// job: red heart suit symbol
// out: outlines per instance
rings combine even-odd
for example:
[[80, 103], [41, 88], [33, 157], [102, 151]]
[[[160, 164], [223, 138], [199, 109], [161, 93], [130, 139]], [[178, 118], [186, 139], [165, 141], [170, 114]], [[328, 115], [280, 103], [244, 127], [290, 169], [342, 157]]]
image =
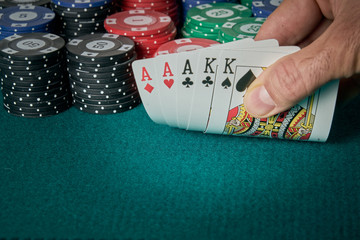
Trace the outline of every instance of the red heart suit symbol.
[[164, 82], [165, 85], [170, 89], [174, 83], [174, 79], [165, 79]]

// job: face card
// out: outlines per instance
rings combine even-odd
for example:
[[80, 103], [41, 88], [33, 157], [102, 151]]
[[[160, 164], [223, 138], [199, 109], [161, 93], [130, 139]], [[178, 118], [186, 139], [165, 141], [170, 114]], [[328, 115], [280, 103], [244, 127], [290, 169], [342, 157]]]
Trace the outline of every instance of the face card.
[[[235, 97], [237, 94], [233, 94], [232, 102], [228, 112], [223, 134], [227, 135], [260, 137], [307, 141], [320, 141], [324, 142], [328, 137], [330, 131], [336, 100], [338, 85], [339, 81], [332, 81], [324, 86], [308, 97], [288, 110], [267, 118], [255, 118], [246, 112], [241, 97]], [[246, 68], [238, 71], [239, 76], [241, 72], [246, 76]]]
[[138, 89], [141, 98], [146, 111], [150, 118], [155, 122], [159, 124], [164, 124], [166, 123], [161, 111], [159, 99], [159, 94], [158, 79], [154, 62], [150, 59], [146, 59], [142, 60], [137, 60], [132, 63], [132, 67]]
[[[217, 81], [214, 87], [214, 93], [212, 101], [211, 110], [207, 127], [205, 131], [207, 133], [212, 133], [221, 134], [224, 129], [225, 123], [227, 119], [227, 114], [231, 101], [234, 88], [244, 91], [253, 79], [253, 73], [249, 72], [252, 68], [259, 69], [267, 67], [278, 59], [288, 54], [286, 53], [281, 53], [253, 51], [239, 50], [235, 52], [224, 50], [219, 58], [219, 63], [220, 61], [216, 78]], [[244, 72], [248, 74], [248, 79], [238, 83], [238, 79], [243, 76]], [[236, 72], [240, 70], [240, 74]]]

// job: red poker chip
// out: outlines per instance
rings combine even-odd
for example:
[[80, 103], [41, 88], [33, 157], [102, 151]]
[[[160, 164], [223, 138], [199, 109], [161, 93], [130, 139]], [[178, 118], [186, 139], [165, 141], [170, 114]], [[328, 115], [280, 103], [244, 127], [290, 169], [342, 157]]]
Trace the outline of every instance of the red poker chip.
[[171, 12], [172, 14], [173, 10], [173, 9], [177, 9], [177, 7], [159, 7], [135, 7], [131, 6], [121, 5], [120, 7], [123, 11], [138, 10], [151, 10], [160, 12], [164, 13]]
[[168, 34], [160, 37], [149, 39], [138, 39], [134, 40], [135, 44], [138, 45], [143, 45], [150, 46], [155, 45], [159, 46], [166, 42], [170, 41], [174, 39], [175, 39], [177, 33], [177, 29], [175, 28]]
[[107, 31], [111, 33], [127, 36], [147, 36], [153, 34], [158, 34], [167, 29], [168, 29], [172, 22], [171, 18], [165, 14], [160, 12], [149, 10], [132, 10], [120, 12], [113, 14], [106, 18], [104, 22], [104, 26]]
[[162, 31], [161, 33], [157, 34], [152, 34], [144, 36], [127, 36], [130, 38], [134, 41], [140, 40], [153, 40], [159, 38], [161, 38], [173, 33], [174, 29], [176, 28], [174, 23], [172, 21], [168, 29]]
[[135, 3], [123, 1], [120, 5], [125, 7], [140, 8], [138, 9], [149, 8], [159, 10], [168, 10], [173, 8], [177, 6], [176, 3], [173, 2], [169, 3], [158, 2], [146, 3]]
[[170, 3], [176, 3], [176, 0], [124, 0], [120, 2], [140, 3], [147, 3], [160, 2], [169, 4]]
[[196, 38], [182, 38], [180, 39], [176, 39], [165, 43], [160, 46], [157, 50], [154, 56], [161, 55], [190, 51], [192, 51], [198, 49], [220, 44], [219, 42], [212, 40], [208, 39]]

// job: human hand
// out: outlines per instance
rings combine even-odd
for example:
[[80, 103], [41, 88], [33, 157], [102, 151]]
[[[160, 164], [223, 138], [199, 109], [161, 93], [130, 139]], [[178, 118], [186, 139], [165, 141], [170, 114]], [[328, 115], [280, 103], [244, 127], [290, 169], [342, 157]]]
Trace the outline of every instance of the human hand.
[[[352, 76], [360, 71], [360, 5], [358, 0], [285, 0], [266, 21], [261, 28], [255, 39], [260, 40], [274, 38], [278, 40], [280, 45], [298, 45], [303, 48], [297, 52], [280, 59], [264, 71], [249, 87], [244, 98], [245, 107], [250, 114], [256, 117], [268, 117], [288, 109], [326, 83], [332, 79], [336, 79]], [[359, 85], [360, 79], [355, 79]]]

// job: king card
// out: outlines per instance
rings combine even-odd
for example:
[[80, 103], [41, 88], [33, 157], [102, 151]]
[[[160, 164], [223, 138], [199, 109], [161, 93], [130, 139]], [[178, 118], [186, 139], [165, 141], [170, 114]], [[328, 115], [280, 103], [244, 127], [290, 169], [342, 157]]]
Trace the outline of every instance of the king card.
[[[214, 133], [221, 134], [223, 131], [223, 127], [226, 120], [227, 111], [228, 111], [232, 96], [234, 85], [238, 85], [235, 81], [235, 77], [239, 78], [237, 72], [240, 68], [242, 71], [244, 67], [249, 69], [254, 68], [258, 68], [256, 69], [267, 67], [283, 56], [287, 55], [287, 53], [263, 52], [259, 51], [239, 50], [235, 53], [227, 50], [224, 50], [219, 58], [219, 69], [216, 77], [217, 81], [214, 88], [214, 92], [208, 124], [205, 131], [207, 133]], [[245, 86], [241, 86], [245, 91]], [[251, 83], [247, 83], [248, 86]]]

